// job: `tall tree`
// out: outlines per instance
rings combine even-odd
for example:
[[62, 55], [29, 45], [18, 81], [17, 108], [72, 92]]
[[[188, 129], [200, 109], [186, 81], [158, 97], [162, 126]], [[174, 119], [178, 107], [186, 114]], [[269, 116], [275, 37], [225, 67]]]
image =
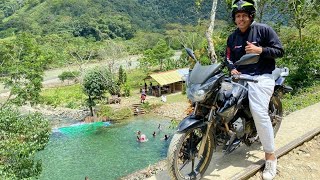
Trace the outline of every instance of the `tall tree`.
[[84, 94], [88, 95], [87, 104], [89, 107], [92, 116], [94, 115], [93, 108], [95, 105], [95, 100], [100, 99], [102, 98], [105, 93], [105, 92], [109, 92], [111, 95], [115, 95], [120, 93], [120, 89], [118, 84], [117, 84], [113, 74], [111, 73], [110, 69], [109, 69], [105, 67], [97, 67], [86, 71], [86, 72], [84, 76], [83, 83], [82, 83]]
[[154, 58], [155, 58], [158, 65], [160, 65], [160, 71], [162, 71], [163, 67], [163, 65], [164, 61], [173, 56], [174, 53], [173, 52], [167, 44], [165, 40], [161, 39], [153, 49], [154, 54]]
[[208, 43], [208, 50], [209, 58], [211, 59], [212, 63], [215, 63], [217, 60], [217, 56], [215, 52], [214, 44], [212, 38], [213, 31], [214, 27], [216, 12], [217, 4], [218, 0], [213, 0], [212, 3], [212, 7], [210, 15], [210, 22], [208, 28], [206, 32], [206, 36]]
[[92, 40], [81, 37], [79, 37], [77, 38], [68, 39], [64, 42], [67, 46], [67, 51], [71, 58], [70, 58], [69, 62], [66, 63], [70, 64], [71, 63], [77, 65], [79, 73], [80, 72], [83, 76], [85, 69], [85, 68], [94, 54], [95, 54], [95, 51], [94, 46]]
[[118, 67], [116, 66], [122, 58], [130, 56], [126, 49], [127, 48], [120, 43], [117, 43], [113, 40], [109, 40], [103, 44], [103, 48], [100, 48], [98, 51], [98, 58], [100, 59], [107, 60], [107, 64], [109, 69], [112, 73], [116, 72]]
[[36, 152], [43, 150], [49, 140], [50, 130], [48, 122], [39, 114], [34, 114], [22, 115], [16, 110], [9, 107], [10, 103], [14, 103], [20, 105], [30, 102], [32, 104], [39, 102], [40, 93], [41, 89], [44, 69], [50, 59], [46, 52], [41, 51], [36, 38], [29, 34], [23, 33], [12, 39], [0, 41], [0, 73], [6, 88], [10, 91], [8, 99], [0, 107], [0, 177], [3, 179], [25, 179], [38, 176], [41, 172], [41, 161], [35, 159]]
[[3, 80], [6, 88], [10, 90], [10, 94], [6, 102], [11, 102], [20, 105], [30, 102], [32, 104], [39, 102], [42, 85], [44, 70], [50, 59], [50, 56], [44, 52], [41, 51], [36, 39], [32, 35], [25, 33], [19, 35], [11, 41], [2, 41], [0, 47], [0, 72], [4, 76]]
[[302, 30], [305, 26], [307, 23], [319, 16], [319, 6], [320, 8], [319, 0], [289, 0], [288, 2], [289, 6], [288, 10], [293, 14], [293, 18], [292, 20], [294, 24], [294, 26], [298, 29], [299, 33], [300, 41], [302, 41]]
[[257, 3], [256, 6], [257, 11], [256, 14], [256, 21], [258, 22], [262, 22], [263, 16], [266, 9], [266, 8], [274, 6], [275, 0], [257, 0], [256, 3]]
[[118, 71], [118, 85], [120, 86], [126, 83], [127, 79], [126, 73], [121, 64]]
[[173, 52], [167, 44], [165, 40], [161, 39], [160, 39], [156, 45], [151, 49], [146, 50], [144, 53], [144, 54], [143, 58], [140, 59], [141, 67], [145, 69], [145, 70], [151, 65], [159, 65], [160, 67], [160, 71], [162, 71], [164, 62], [166, 60], [173, 56], [174, 53]]

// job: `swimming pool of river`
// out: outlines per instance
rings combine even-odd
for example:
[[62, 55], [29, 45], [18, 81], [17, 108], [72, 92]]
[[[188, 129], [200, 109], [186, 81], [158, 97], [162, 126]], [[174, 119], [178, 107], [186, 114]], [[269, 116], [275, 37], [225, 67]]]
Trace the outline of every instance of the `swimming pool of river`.
[[[167, 141], [162, 139], [166, 133], [171, 135], [175, 131], [170, 128], [170, 120], [157, 117], [140, 116], [124, 122], [113, 124], [103, 123], [81, 124], [55, 129], [51, 136], [47, 147], [42, 151], [37, 154], [37, 158], [41, 158], [43, 170], [40, 179], [47, 180], [79, 180], [83, 179], [87, 176], [93, 180], [108, 180], [117, 179], [155, 163], [165, 158], [171, 138]], [[137, 142], [136, 133], [139, 130], [147, 136], [148, 141], [143, 143]], [[162, 127], [162, 131], [157, 130], [160, 123]], [[152, 134], [155, 130], [157, 136], [153, 137]]]

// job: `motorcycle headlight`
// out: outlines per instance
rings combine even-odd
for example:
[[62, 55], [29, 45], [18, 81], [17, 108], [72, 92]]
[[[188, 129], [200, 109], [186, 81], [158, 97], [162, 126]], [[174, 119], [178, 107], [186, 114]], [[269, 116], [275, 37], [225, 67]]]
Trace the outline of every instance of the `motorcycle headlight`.
[[217, 74], [217, 75], [212, 77], [208, 79], [205, 83], [201, 84], [192, 83], [188, 81], [187, 92], [188, 99], [189, 99], [193, 102], [199, 102], [204, 101], [206, 97], [212, 90], [212, 89], [216, 83], [220, 81], [218, 81], [222, 76], [223, 78], [223, 74]]
[[199, 102], [204, 100], [207, 94], [208, 90], [204, 89], [201, 88], [200, 84], [196, 85], [193, 85], [187, 89], [187, 95], [189, 99], [193, 102]]
[[200, 90], [196, 91], [194, 95], [196, 99], [204, 99], [205, 93], [205, 91], [203, 90]]

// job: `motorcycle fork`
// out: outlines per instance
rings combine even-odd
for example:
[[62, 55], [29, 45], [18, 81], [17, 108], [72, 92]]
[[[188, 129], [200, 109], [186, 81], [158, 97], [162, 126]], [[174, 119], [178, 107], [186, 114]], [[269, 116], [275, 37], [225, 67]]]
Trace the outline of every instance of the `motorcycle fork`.
[[207, 140], [210, 129], [213, 123], [212, 119], [213, 117], [213, 112], [214, 114], [215, 107], [213, 106], [210, 111], [208, 119], [208, 121], [204, 123], [208, 124], [207, 125], [206, 133], [205, 134], [202, 139], [198, 154], [198, 158], [200, 159], [203, 153], [205, 145], [206, 145], [206, 140]]
[[192, 168], [192, 172], [190, 173], [194, 175], [195, 174], [194, 167], [195, 155], [195, 151], [193, 152], [192, 153], [193, 149], [192, 147], [193, 145], [192, 141], [193, 143], [193, 133], [191, 133], [190, 138], [190, 145], [189, 143], [190, 149], [189, 147], [190, 151], [191, 159], [192, 163], [191, 161]]
[[190, 136], [190, 141], [189, 146], [190, 152], [191, 166], [192, 172], [191, 170], [190, 175], [191, 179], [195, 179], [197, 180], [201, 178], [201, 174], [195, 170], [195, 158], [196, 150], [193, 150], [193, 140], [194, 136], [193, 138], [194, 134], [192, 132]]

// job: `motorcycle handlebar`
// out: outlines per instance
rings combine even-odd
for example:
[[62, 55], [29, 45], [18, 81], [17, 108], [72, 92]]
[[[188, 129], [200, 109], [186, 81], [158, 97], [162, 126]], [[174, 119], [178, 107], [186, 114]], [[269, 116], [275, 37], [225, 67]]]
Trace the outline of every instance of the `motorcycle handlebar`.
[[232, 75], [232, 79], [235, 80], [243, 80], [251, 82], [253, 82], [257, 83], [259, 81], [252, 76], [243, 74], [239, 74], [241, 75]]

